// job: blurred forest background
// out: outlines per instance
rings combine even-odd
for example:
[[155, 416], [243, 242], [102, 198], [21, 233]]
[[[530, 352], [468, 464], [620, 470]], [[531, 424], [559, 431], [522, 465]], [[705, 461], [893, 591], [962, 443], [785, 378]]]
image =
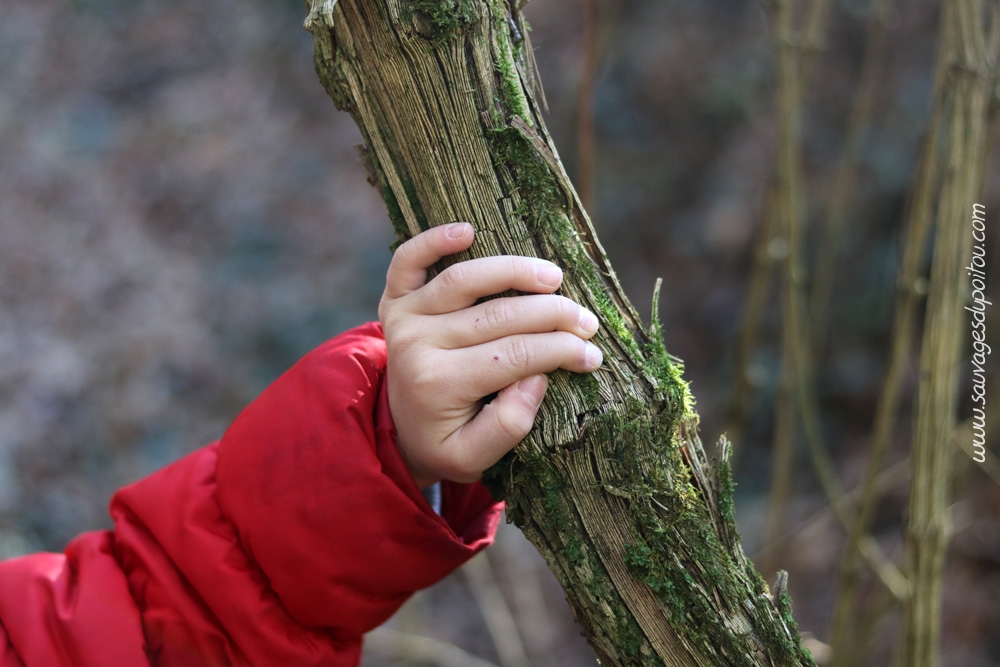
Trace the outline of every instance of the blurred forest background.
[[[367, 184], [353, 147], [361, 138], [349, 116], [335, 110], [315, 77], [303, 4], [289, 0], [4, 0], [0, 5], [0, 557], [61, 547], [81, 530], [109, 527], [106, 506], [114, 490], [220, 436], [237, 412], [301, 354], [350, 326], [375, 318], [393, 236], [383, 203]], [[654, 280], [665, 278], [660, 310], [669, 351], [685, 360], [707, 442], [729, 429], [736, 442], [737, 517], [748, 555], [788, 570], [798, 625], [818, 641], [827, 639], [845, 532], [833, 518], [800, 444], [780, 538], [766, 545], [765, 531], [779, 359], [780, 315], [775, 288], [764, 303], [757, 346], [738, 370], [736, 354], [775, 153], [775, 42], [761, 4], [731, 0], [599, 0], [594, 27], [593, 112], [595, 155], [592, 213], [599, 233], [631, 299], [648, 318]], [[828, 316], [819, 325], [816, 378], [824, 436], [843, 488], [856, 488], [862, 478], [875, 405], [886, 368], [904, 206], [930, 98], [938, 15], [934, 2], [881, 3], [885, 41], [840, 238]], [[506, 525], [490, 554], [414, 599], [368, 643], [364, 665], [481, 664], [522, 665], [594, 665], [553, 576], [515, 528]], [[944, 587], [943, 666], [1000, 665], [1000, 481], [994, 456], [981, 466], [952, 441], [955, 460], [952, 529]], [[871, 3], [861, 0], [833, 0], [804, 101], [804, 166], [809, 258], [826, 246], [819, 235], [861, 72]], [[585, 66], [583, 4], [577, 0], [533, 0], [526, 11], [550, 109], [547, 121], [571, 174], [577, 174], [579, 99]], [[872, 530], [891, 559], [901, 563], [908, 485], [904, 466], [913, 415], [906, 399], [886, 465], [892, 468]], [[871, 643], [866, 665], [888, 665], [899, 624], [897, 611], [872, 615], [857, 641]], [[985, 197], [990, 267], [1000, 266], [1000, 164], [993, 149]], [[989, 442], [995, 450], [1000, 399], [992, 357]], [[746, 381], [743, 426], [733, 422], [736, 378]], [[963, 364], [960, 418], [969, 417], [967, 353]], [[861, 592], [875, 606], [880, 588], [867, 576]], [[1000, 350], [1000, 319], [990, 316], [989, 341]], [[917, 378], [912, 364], [905, 383], [908, 397]]]

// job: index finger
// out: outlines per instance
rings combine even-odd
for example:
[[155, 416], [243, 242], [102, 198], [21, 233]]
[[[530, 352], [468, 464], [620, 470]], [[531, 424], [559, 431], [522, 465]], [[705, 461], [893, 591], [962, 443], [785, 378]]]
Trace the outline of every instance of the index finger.
[[398, 247], [394, 254], [387, 273], [384, 298], [393, 299], [401, 297], [422, 287], [427, 282], [427, 269], [444, 257], [464, 250], [471, 246], [475, 235], [472, 225], [466, 222], [459, 222], [434, 227], [415, 236]]
[[562, 280], [562, 270], [552, 262], [536, 258], [510, 255], [478, 258], [454, 264], [438, 275], [415, 297], [418, 312], [430, 315], [449, 313], [471, 306], [480, 299], [510, 290], [535, 293], [551, 293], [558, 289]]

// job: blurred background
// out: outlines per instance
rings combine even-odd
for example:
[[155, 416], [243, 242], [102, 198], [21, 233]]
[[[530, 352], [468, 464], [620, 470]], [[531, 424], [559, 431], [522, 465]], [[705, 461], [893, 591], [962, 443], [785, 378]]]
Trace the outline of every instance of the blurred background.
[[[303, 5], [289, 0], [4, 0], [0, 5], [0, 557], [62, 548], [78, 531], [111, 526], [105, 508], [114, 490], [219, 437], [237, 412], [301, 354], [346, 328], [375, 318], [393, 238], [383, 202], [367, 184], [353, 147], [361, 138], [350, 117], [335, 110], [315, 77]], [[668, 350], [684, 359], [708, 443], [733, 426], [734, 382], [745, 380], [744, 413], [735, 437], [738, 520], [747, 553], [787, 568], [799, 627], [820, 642], [826, 640], [844, 538], [799, 446], [782, 539], [764, 544], [781, 318], [773, 286], [761, 315], [758, 344], [737, 370], [736, 351], [775, 154], [774, 37], [761, 4], [734, 0], [598, 0], [592, 22], [594, 65], [586, 76], [584, 5], [577, 0], [534, 0], [525, 10], [549, 105], [548, 125], [572, 175], [577, 175], [580, 82], [593, 82], [593, 214], [600, 237], [630, 297], [648, 318], [654, 280], [665, 279], [660, 307]], [[886, 41], [847, 212], [816, 366], [823, 432], [843, 487], [855, 488], [863, 475], [873, 415], [887, 360], [902, 215], [928, 105], [938, 17], [933, 3], [919, 0], [880, 13]], [[553, 576], [515, 528], [503, 526], [495, 550], [410, 602], [367, 646], [364, 665], [594, 665]], [[969, 667], [1000, 664], [1000, 482], [995, 465], [975, 465], [957, 443], [941, 443], [955, 449], [953, 535], [947, 561], [942, 665]], [[804, 105], [805, 178], [810, 258], [822, 244], [818, 231], [862, 68], [869, 2], [833, 0]], [[887, 483], [872, 531], [890, 557], [901, 563], [908, 484], [904, 469]], [[989, 267], [1000, 266], [1000, 166], [994, 156], [984, 199], [990, 232]], [[898, 628], [898, 613], [874, 615], [868, 665], [888, 664]], [[887, 466], [904, 461], [912, 417], [906, 400]], [[964, 364], [961, 417], [968, 417], [969, 363]], [[1000, 414], [995, 378], [988, 402]], [[878, 586], [867, 580], [864, 590], [874, 601]], [[995, 350], [1000, 324], [988, 328]], [[905, 390], [916, 386], [912, 364]]]

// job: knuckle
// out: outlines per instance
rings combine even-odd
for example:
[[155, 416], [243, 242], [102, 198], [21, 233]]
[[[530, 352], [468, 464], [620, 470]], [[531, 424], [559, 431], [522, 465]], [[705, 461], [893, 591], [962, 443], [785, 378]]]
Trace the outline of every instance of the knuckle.
[[447, 268], [439, 274], [439, 278], [442, 288], [447, 291], [453, 291], [462, 287], [468, 281], [468, 270], [462, 265], [465, 263], [457, 263]]
[[390, 301], [383, 300], [379, 307], [378, 314], [383, 330], [383, 334], [387, 342], [408, 342], [419, 337], [412, 317], [397, 304]]
[[504, 300], [493, 300], [485, 304], [484, 314], [488, 327], [493, 330], [504, 331], [508, 330], [514, 319], [513, 309], [510, 303]]
[[441, 373], [435, 365], [422, 365], [421, 367], [413, 369], [409, 378], [409, 384], [414, 395], [421, 396], [428, 396], [440, 390], [442, 382]]
[[416, 243], [412, 238], [398, 247], [393, 254], [390, 261], [389, 274], [391, 275], [396, 271], [407, 268], [413, 262], [411, 258], [414, 252], [414, 247]]
[[538, 302], [545, 313], [546, 331], [555, 331], [572, 329], [580, 319], [580, 306], [569, 298], [559, 295], [537, 295]]
[[580, 316], [581, 308], [578, 304], [567, 297], [556, 295], [555, 307], [561, 320], [574, 323], [578, 321]]
[[393, 321], [392, 314], [392, 304], [390, 299], [383, 294], [378, 307], [378, 318], [384, 329], [387, 328], [387, 324]]
[[517, 256], [504, 256], [505, 264], [504, 268], [512, 279], [526, 272], [525, 264], [522, 258]]
[[399, 359], [409, 359], [413, 357], [419, 358], [421, 355], [415, 350], [420, 342], [419, 338], [406, 332], [398, 332], [391, 336], [392, 356]]
[[497, 416], [497, 420], [500, 427], [512, 443], [518, 443], [529, 433], [534, 423], [534, 416], [528, 414], [522, 410], [506, 410], [500, 412]]
[[534, 358], [534, 351], [524, 336], [516, 336], [510, 338], [507, 342], [507, 358], [510, 365], [516, 369], [523, 372], [527, 370], [531, 365]]

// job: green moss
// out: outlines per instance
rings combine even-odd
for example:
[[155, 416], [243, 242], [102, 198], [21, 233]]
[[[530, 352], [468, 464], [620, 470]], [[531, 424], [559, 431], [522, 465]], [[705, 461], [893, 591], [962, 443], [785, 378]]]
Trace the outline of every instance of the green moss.
[[652, 555], [648, 546], [643, 542], [632, 544], [627, 544], [625, 548], [625, 555], [623, 559], [632, 574], [638, 578], [644, 578], [649, 572], [652, 563], [651, 559]]
[[565, 537], [564, 553], [570, 566], [577, 567], [583, 563], [584, 559], [582, 540], [574, 533], [570, 533]]
[[536, 231], [550, 227], [549, 222], [561, 210], [560, 192], [555, 178], [544, 161], [535, 149], [519, 131], [512, 127], [502, 127], [490, 131], [489, 136], [494, 159], [501, 173], [505, 172], [510, 176], [509, 190], [518, 193], [520, 202], [513, 215], [525, 220], [528, 229]]
[[724, 521], [735, 530], [736, 523], [735, 516], [734, 497], [735, 483], [733, 479], [731, 467], [730, 463], [728, 459], [721, 459], [716, 465], [716, 472], [719, 482], [719, 486], [717, 504], [719, 511]]
[[791, 598], [786, 588], [778, 596], [776, 603], [777, 609], [784, 623], [794, 640], [780, 632], [776, 632], [777, 636], [772, 639], [781, 646], [782, 654], [789, 656], [794, 656], [804, 665], [817, 666], [808, 650], [802, 646], [800, 634], [792, 613]]
[[751, 584], [754, 598], [759, 598], [767, 595], [767, 585], [764, 579], [752, 564], [748, 562], [745, 567], [744, 574], [747, 580]]
[[[495, 501], [506, 501], [511, 482], [511, 472], [516, 464], [518, 457], [514, 451], [510, 451], [495, 464], [485, 471], [481, 481]], [[507, 518], [516, 525], [522, 525], [518, 516], [515, 505], [507, 505]]]
[[637, 486], [641, 488], [647, 481], [642, 476], [640, 469], [643, 458], [647, 455], [648, 439], [650, 428], [648, 421], [641, 413], [637, 415], [613, 411], [595, 415], [590, 423], [589, 430], [591, 437], [594, 441], [608, 443], [615, 461], [619, 462], [621, 474], [628, 476], [624, 478], [603, 480], [619, 488]]
[[398, 202], [390, 187], [382, 187], [385, 194], [384, 198], [387, 208], [389, 217], [398, 236], [403, 237], [408, 236], [408, 230], [406, 222]]
[[607, 294], [607, 288], [589, 259], [582, 266], [584, 280], [587, 284], [595, 298], [602, 326], [618, 340], [625, 344], [634, 358], [641, 358], [641, 351], [637, 345], [632, 331], [616, 305]]
[[496, 64], [496, 70], [500, 80], [500, 92], [503, 98], [504, 105], [510, 114], [519, 116], [529, 124], [534, 125], [528, 109], [528, 104], [521, 87], [520, 78], [515, 61], [515, 51], [510, 42], [509, 35], [509, 9], [506, 2], [493, 1], [491, 8], [496, 31], [498, 45], [500, 49], [499, 57]]
[[[657, 382], [656, 414], [650, 415], [650, 405], [637, 399], [615, 410], [594, 415], [587, 426], [590, 440], [610, 444], [616, 478], [601, 481], [626, 497], [638, 539], [624, 549], [625, 565], [636, 579], [648, 585], [687, 642], [721, 665], [754, 665], [754, 661], [742, 639], [725, 626], [722, 613], [747, 614], [740, 604], [747, 599], [747, 577], [755, 587], [757, 574], [743, 571], [715, 531], [715, 524], [696, 485], [682, 472], [688, 469], [680, 447], [681, 426], [693, 429], [697, 422], [692, 394], [682, 376], [683, 364], [667, 352], [657, 316], [647, 332], [635, 332], [608, 294], [607, 283], [582, 245], [561, 186], [534, 146], [509, 122], [513, 115], [532, 122], [508, 35], [507, 3], [494, 0], [491, 4], [501, 53], [495, 70], [498, 77], [497, 97], [491, 109], [488, 136], [498, 173], [503, 174], [505, 190], [518, 195], [516, 214], [543, 243], [543, 251], [564, 261], [564, 268], [593, 295], [604, 334], [622, 344], [635, 359], [643, 359], [646, 372]], [[521, 496], [530, 507], [531, 488], [537, 488], [543, 516], [532, 516], [553, 549], [561, 549], [568, 563], [576, 570], [568, 583], [596, 598], [603, 595], [613, 614], [615, 639], [630, 664], [652, 664], [643, 634], [614, 592], [601, 589], [609, 577], [587, 541], [581, 535], [574, 509], [567, 499], [566, 485], [550, 460], [524, 461], [518, 466], [514, 478], [505, 480], [514, 497], [507, 507], [517, 507]], [[599, 387], [590, 375], [572, 376], [574, 389], [588, 407], [599, 404]], [[731, 470], [721, 471], [720, 508], [726, 521], [733, 519]], [[769, 625], [760, 609], [750, 621], [756, 630]], [[740, 608], [717, 610], [719, 598]], [[790, 647], [777, 646], [776, 658]]]
[[[632, 576], [646, 584], [660, 602], [673, 627], [706, 655], [718, 657], [720, 665], [753, 665], [742, 642], [730, 632], [720, 616], [713, 590], [724, 600], [745, 600], [745, 585], [739, 579], [738, 569], [714, 531], [712, 520], [697, 490], [688, 479], [672, 476], [670, 472], [684, 470], [685, 465], [678, 448], [668, 445], [676, 421], [668, 411], [651, 418], [601, 415], [592, 422], [593, 436], [605, 442], [622, 443], [623, 479], [614, 481], [615, 487], [628, 493], [630, 510], [636, 533], [642, 538], [624, 547], [623, 561]], [[643, 476], [643, 467], [656, 472], [654, 476]], [[674, 540], [675, 535], [683, 536], [682, 541]]]
[[641, 629], [630, 614], [622, 612], [617, 615], [616, 622], [616, 646], [628, 657], [634, 659], [639, 659], [642, 647], [646, 642]]
[[[630, 574], [647, 585], [659, 601], [672, 626], [690, 644], [719, 665], [756, 665], [750, 639], [734, 635], [724, 619], [733, 614], [747, 615], [755, 632], [777, 664], [811, 664], [798, 644], [775, 625], [765, 585], [753, 568], [736, 562], [718, 534], [702, 498], [689, 480], [671, 471], [684, 471], [681, 449], [667, 444], [677, 422], [667, 411], [650, 418], [647, 407], [634, 400], [630, 409], [595, 415], [587, 429], [592, 440], [621, 445], [617, 468], [622, 479], [606, 480], [627, 499], [637, 538], [623, 549], [622, 559]], [[653, 664], [655, 660], [640, 629], [636, 626], [612, 588], [605, 590], [609, 578], [589, 543], [579, 536], [573, 508], [568, 502], [565, 483], [548, 458], [540, 454], [527, 462], [513, 484], [528, 495], [534, 486], [543, 509], [534, 516], [552, 547], [561, 548], [565, 561], [574, 569], [567, 581], [582, 595], [607, 601], [614, 638], [628, 664]], [[728, 470], [722, 473], [724, 495], [731, 496], [732, 484]], [[790, 625], [790, 607], [785, 600], [781, 613], [786, 625]], [[718, 607], [720, 599], [733, 607]], [[538, 481], [526, 485], [528, 478]]]
[[408, 201], [413, 211], [421, 230], [426, 232], [430, 227], [427, 218], [415, 189], [413, 182], [408, 179], [403, 179], [402, 184]]
[[[388, 184], [384, 174], [379, 167], [375, 166], [377, 176], [381, 183], [380, 191], [386, 204], [388, 214], [400, 243], [410, 238], [410, 231], [398, 200], [390, 185]], [[413, 184], [410, 180], [404, 179], [403, 184], [404, 192], [411, 209], [416, 217], [421, 230], [429, 230], [429, 224]]]
[[546, 534], [559, 537], [562, 542], [562, 552], [570, 566], [577, 567], [582, 564], [585, 556], [585, 547], [581, 538], [579, 527], [574, 525], [573, 510], [568, 505], [565, 482], [556, 471], [552, 469], [550, 463], [538, 461], [535, 466], [530, 466], [537, 478], [541, 488], [542, 508], [544, 512], [542, 519], [546, 528]]
[[545, 511], [547, 519], [552, 520], [560, 517], [563, 512], [561, 494], [562, 496], [563, 486], [557, 482], [555, 475], [550, 473], [541, 478], [542, 493], [542, 506]]
[[493, 2], [493, 12], [500, 53], [495, 69], [499, 79], [497, 107], [491, 110], [492, 128], [490, 132], [491, 146], [498, 172], [509, 174], [508, 190], [518, 193], [519, 204], [515, 212], [532, 232], [541, 233], [557, 246], [551, 254], [566, 259], [566, 269], [577, 274], [577, 278], [586, 285], [595, 299], [601, 326], [628, 348], [637, 358], [641, 354], [631, 330], [615, 304], [607, 295], [607, 285], [598, 273], [585, 249], [581, 245], [574, 225], [565, 212], [568, 203], [556, 177], [532, 144], [516, 129], [509, 126], [508, 119], [518, 116], [531, 125], [532, 119], [515, 62], [515, 57], [508, 35], [507, 3]]
[[516, 116], [533, 126], [533, 119], [521, 84], [508, 34], [509, 10], [506, 3], [494, 0], [491, 8], [499, 50], [495, 68], [498, 81], [497, 96], [494, 100], [494, 108], [489, 110], [492, 128], [489, 135], [494, 160], [499, 172], [507, 174], [510, 180], [506, 185], [509, 191], [518, 193], [519, 204], [513, 214], [523, 219], [528, 229], [536, 232], [549, 227], [553, 220], [565, 216], [562, 212], [563, 204], [559, 184], [542, 157], [520, 131], [510, 126], [510, 119]]
[[669, 354], [665, 347], [658, 323], [651, 331], [650, 339], [643, 347], [643, 355], [646, 360], [646, 367], [651, 376], [656, 380], [659, 388], [663, 393], [667, 405], [677, 416], [694, 414], [694, 398], [689, 389], [689, 385], [683, 378], [684, 363]]
[[[350, 93], [350, 89], [339, 67], [334, 66], [326, 67], [321, 67], [317, 66], [316, 70], [319, 80], [328, 94], [338, 110], [354, 113], [353, 99]], [[317, 40], [317, 50], [321, 42]]]
[[439, 45], [456, 36], [468, 25], [478, 17], [475, 0], [413, 0], [411, 6], [413, 10], [421, 19], [421, 34], [435, 45]]
[[684, 605], [672, 581], [655, 575], [659, 568], [657, 556], [644, 541], [626, 545], [624, 561], [633, 577], [646, 583], [658, 596], [663, 603], [668, 614], [668, 620], [676, 622], [683, 617]]
[[591, 373], [572, 373], [568, 375], [570, 383], [574, 388], [576, 392], [583, 400], [585, 407], [589, 410], [597, 409], [600, 405], [600, 384]]
[[644, 358], [647, 359], [647, 370], [656, 380], [662, 391], [669, 407], [678, 415], [694, 415], [694, 398], [687, 383], [683, 378], [684, 365], [681, 360], [669, 354], [665, 347], [662, 326], [659, 317], [658, 301], [659, 284], [655, 291], [648, 341], [643, 347]]
[[[601, 600], [604, 596], [604, 586], [602, 585], [603, 579], [595, 573], [590, 578], [586, 583], [586, 587], [590, 597], [594, 600]], [[603, 574], [603, 566], [600, 570]]]

